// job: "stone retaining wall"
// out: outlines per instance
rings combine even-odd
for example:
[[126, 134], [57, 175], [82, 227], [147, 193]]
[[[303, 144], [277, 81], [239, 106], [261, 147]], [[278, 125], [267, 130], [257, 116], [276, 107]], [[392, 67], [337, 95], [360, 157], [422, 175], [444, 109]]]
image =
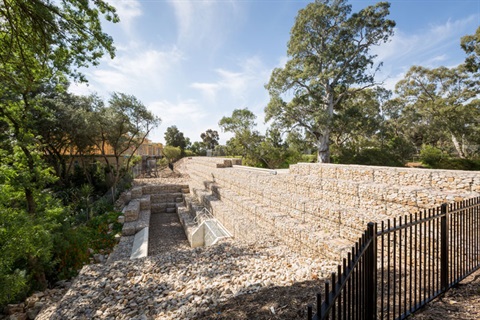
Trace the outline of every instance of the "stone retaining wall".
[[191, 187], [196, 190], [211, 190], [218, 200], [209, 202], [210, 210], [236, 237], [251, 239], [261, 234], [269, 234], [278, 238], [296, 251], [311, 254], [330, 254], [333, 246], [335, 251], [343, 250], [359, 237], [368, 222], [378, 222], [437, 206], [442, 203], [456, 201], [480, 195], [480, 175], [476, 172], [380, 167], [348, 165], [314, 164], [303, 163], [291, 166], [288, 173], [275, 175], [262, 172], [251, 172], [229, 167], [229, 159], [197, 157], [181, 160], [176, 169], [188, 173], [192, 179]]

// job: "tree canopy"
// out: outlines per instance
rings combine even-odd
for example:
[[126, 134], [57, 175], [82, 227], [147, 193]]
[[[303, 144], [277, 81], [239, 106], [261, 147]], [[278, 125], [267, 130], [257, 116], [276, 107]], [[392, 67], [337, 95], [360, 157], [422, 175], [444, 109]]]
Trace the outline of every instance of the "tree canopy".
[[164, 136], [166, 145], [175, 147], [179, 147], [182, 151], [190, 144], [190, 140], [184, 136], [183, 132], [180, 132], [178, 128], [174, 125], [167, 128], [165, 133]]
[[208, 129], [208, 130], [200, 135], [201, 138], [203, 142], [207, 149], [213, 150], [218, 145], [219, 135], [217, 131], [216, 130]]
[[[389, 13], [389, 3], [381, 2], [363, 9], [356, 13], [351, 14], [351, 7], [346, 0], [317, 0], [299, 11], [292, 29], [287, 51], [289, 59], [284, 67], [274, 69], [269, 82], [266, 87], [270, 95], [270, 101], [265, 110], [267, 120], [274, 120], [282, 127], [292, 127], [299, 126], [305, 129], [315, 138], [318, 149], [318, 162], [330, 162], [330, 138], [334, 113], [346, 97], [351, 93], [374, 85], [374, 73], [369, 71], [375, 71], [374, 62], [375, 55], [369, 52], [372, 47], [388, 40], [393, 32], [394, 22], [386, 18]], [[287, 93], [294, 93], [289, 101], [284, 100], [288, 97]]]
[[472, 72], [477, 72], [480, 68], [480, 27], [478, 27], [474, 35], [467, 35], [461, 38], [461, 45], [462, 49], [466, 52], [467, 56], [465, 62], [466, 69]]
[[0, 105], [0, 124], [3, 139], [0, 145], [0, 253], [2, 257], [0, 265], [0, 305], [19, 297], [35, 287], [39, 289], [46, 286], [46, 272], [53, 258], [55, 235], [59, 235], [59, 228], [68, 221], [68, 207], [64, 207], [51, 189], [59, 178], [54, 174], [61, 171], [58, 167], [53, 171], [46, 152], [59, 153], [66, 148], [70, 135], [62, 136], [60, 122], [70, 120], [67, 109], [59, 106], [68, 100], [68, 94], [54, 102], [46, 100], [65, 92], [68, 85], [67, 79], [85, 80], [78, 69], [98, 64], [102, 56], [107, 54], [113, 57], [115, 51], [112, 38], [103, 32], [101, 25], [102, 18], [115, 22], [119, 20], [113, 7], [103, 0], [88, 1], [76, 0], [49, 1], [45, 0], [3, 0], [0, 5]]

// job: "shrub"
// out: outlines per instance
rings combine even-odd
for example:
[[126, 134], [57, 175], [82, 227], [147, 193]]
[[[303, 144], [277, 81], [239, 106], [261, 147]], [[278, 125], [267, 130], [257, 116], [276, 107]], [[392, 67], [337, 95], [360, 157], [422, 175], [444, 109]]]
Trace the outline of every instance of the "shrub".
[[447, 155], [445, 154], [439, 149], [435, 147], [428, 145], [423, 145], [421, 150], [420, 153], [420, 159], [424, 164], [434, 168], [438, 167], [441, 161], [446, 159]]

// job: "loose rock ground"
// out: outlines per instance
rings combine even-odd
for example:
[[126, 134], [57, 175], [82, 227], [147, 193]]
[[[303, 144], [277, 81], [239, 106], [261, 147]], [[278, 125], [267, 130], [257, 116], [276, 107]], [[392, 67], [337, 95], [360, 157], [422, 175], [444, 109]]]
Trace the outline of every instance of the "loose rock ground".
[[424, 308], [415, 314], [411, 319], [420, 320], [434, 320], [438, 319], [449, 320], [473, 320], [480, 319], [480, 269], [466, 278], [455, 287], [450, 290], [443, 296], [433, 301]]
[[334, 266], [318, 261], [289, 254], [285, 248], [265, 243], [256, 245], [227, 241], [217, 246], [168, 252], [152, 257], [131, 261], [120, 261], [110, 264], [98, 264], [85, 267], [75, 281], [54, 312], [50, 314], [43, 314], [38, 319], [230, 319], [292, 319], [304, 317], [306, 304], [311, 301], [327, 270], [333, 270]]
[[174, 252], [178, 250], [185, 250], [189, 248], [189, 245], [183, 229], [176, 213], [157, 213], [151, 215], [149, 231], [149, 242], [148, 255], [153, 256], [161, 254], [165, 252]]

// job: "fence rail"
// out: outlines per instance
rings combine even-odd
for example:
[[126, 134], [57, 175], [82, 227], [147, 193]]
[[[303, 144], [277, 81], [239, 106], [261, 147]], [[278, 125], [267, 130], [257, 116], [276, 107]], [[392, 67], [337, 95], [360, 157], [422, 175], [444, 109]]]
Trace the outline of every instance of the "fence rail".
[[323, 300], [321, 294], [317, 294], [316, 312], [313, 316], [313, 306], [308, 306], [308, 320], [331, 319], [404, 319], [475, 271], [480, 268], [480, 197], [461, 201], [386, 221], [379, 224], [369, 223], [367, 229], [338, 268], [337, 272], [331, 274], [331, 281], [325, 283], [325, 296]]

